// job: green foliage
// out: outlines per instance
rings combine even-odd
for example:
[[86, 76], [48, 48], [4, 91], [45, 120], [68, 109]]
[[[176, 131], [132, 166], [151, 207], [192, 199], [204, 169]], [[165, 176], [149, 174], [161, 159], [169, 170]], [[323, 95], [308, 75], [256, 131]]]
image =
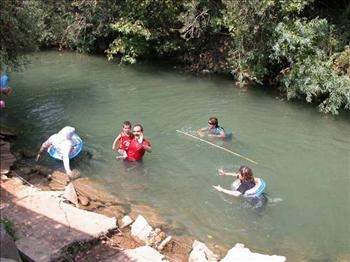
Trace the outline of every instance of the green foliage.
[[271, 58], [280, 64], [284, 63], [284, 67], [281, 73], [280, 88], [285, 91], [288, 99], [305, 96], [306, 102], [318, 101], [320, 110], [327, 113], [337, 114], [340, 108], [350, 108], [350, 79], [344, 75], [338, 75], [333, 68], [333, 62], [329, 55], [338, 47], [338, 43], [335, 39], [332, 33], [332, 28], [325, 19], [315, 19], [308, 21], [299, 19], [292, 22], [279, 23], [275, 31], [275, 41]]
[[39, 31], [36, 22], [38, 18], [36, 10], [36, 3], [33, 1], [0, 1], [0, 63], [2, 67], [7, 66], [16, 69], [20, 68], [26, 61], [25, 56], [26, 52], [36, 50], [38, 47], [38, 37]]
[[168, 55], [173, 52], [179, 50], [181, 44], [177, 41], [178, 37], [176, 30], [174, 30], [181, 7], [181, 2], [174, 0], [152, 1], [139, 0], [135, 1], [125, 0], [121, 8], [121, 17], [115, 23], [111, 24], [111, 28], [116, 32], [117, 36], [110, 45], [106, 52], [109, 60], [115, 57], [120, 57], [122, 62], [130, 63], [134, 63], [138, 57], [146, 58], [149, 57], [156, 57], [162, 55]]
[[350, 39], [350, 4], [345, 1], [333, 2], [329, 0], [176, 0], [125, 0], [121, 1], [99, 0], [67, 0], [57, 1], [47, 0], [25, 1], [0, 1], [1, 43], [0, 62], [16, 68], [24, 63], [24, 54], [40, 47], [56, 47], [76, 50], [80, 52], [95, 53], [105, 52], [109, 61], [114, 59], [126, 63], [134, 63], [142, 59], [175, 59], [194, 72], [212, 72], [230, 74], [242, 85], [255, 82], [274, 87], [279, 87], [288, 99], [298, 98], [317, 103], [321, 111], [336, 114], [342, 108], [349, 109], [349, 98], [350, 52], [348, 47]]
[[14, 226], [13, 222], [5, 218], [1, 218], [0, 220], [0, 224], [3, 224], [7, 233], [13, 238], [16, 239], [15, 233]]

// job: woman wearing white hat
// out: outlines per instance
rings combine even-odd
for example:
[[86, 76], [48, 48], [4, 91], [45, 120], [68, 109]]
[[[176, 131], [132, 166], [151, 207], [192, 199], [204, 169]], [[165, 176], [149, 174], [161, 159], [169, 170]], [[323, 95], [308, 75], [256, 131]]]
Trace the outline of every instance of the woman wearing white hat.
[[57, 133], [49, 137], [42, 145], [37, 155], [36, 160], [38, 161], [42, 152], [45, 150], [54, 158], [61, 160], [63, 160], [64, 167], [66, 172], [69, 177], [73, 177], [73, 173], [70, 167], [70, 158], [72, 158], [79, 154], [82, 149], [82, 142], [79, 136], [75, 132], [75, 128], [68, 126], [66, 126]]

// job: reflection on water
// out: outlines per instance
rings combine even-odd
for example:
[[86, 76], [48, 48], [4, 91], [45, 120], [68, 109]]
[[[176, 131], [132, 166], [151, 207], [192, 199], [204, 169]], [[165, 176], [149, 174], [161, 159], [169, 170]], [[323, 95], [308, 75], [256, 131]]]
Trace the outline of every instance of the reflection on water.
[[[45, 52], [33, 55], [33, 62], [26, 71], [11, 75], [11, 84], [16, 92], [7, 102], [8, 112], [20, 119], [23, 127], [19, 142], [22, 146], [36, 148], [46, 138], [66, 125], [74, 126], [85, 142], [85, 148], [92, 156], [77, 165], [84, 176], [89, 176], [102, 184], [108, 190], [127, 199], [144, 203], [156, 208], [165, 219], [181, 232], [185, 231], [206, 242], [212, 241], [229, 247], [240, 241], [256, 251], [286, 255], [291, 261], [310, 260], [333, 260], [349, 256], [350, 181], [349, 176], [350, 121], [348, 115], [336, 118], [321, 115], [312, 107], [297, 103], [286, 103], [258, 89], [244, 91], [233, 87], [230, 81], [214, 78], [201, 79], [175, 72], [163, 66], [120, 66], [108, 63], [104, 58], [67, 53]], [[212, 185], [219, 184], [227, 188], [233, 180], [217, 176], [217, 169], [223, 167], [233, 171], [243, 164], [251, 166], [256, 176], [264, 179], [267, 183], [267, 202], [261, 209], [247, 208], [248, 203], [241, 199], [233, 199], [212, 189]], [[143, 163], [135, 165], [127, 165], [122, 161], [116, 161], [111, 146], [124, 120], [143, 124], [146, 135], [152, 142], [152, 153], [145, 155]], [[192, 132], [206, 125], [209, 116], [217, 116], [220, 124], [227, 130], [232, 130], [234, 136], [229, 141], [209, 140], [215, 144], [255, 160], [257, 165], [201, 141], [179, 134], [176, 130]], [[46, 158], [47, 164], [54, 165], [58, 163]]]

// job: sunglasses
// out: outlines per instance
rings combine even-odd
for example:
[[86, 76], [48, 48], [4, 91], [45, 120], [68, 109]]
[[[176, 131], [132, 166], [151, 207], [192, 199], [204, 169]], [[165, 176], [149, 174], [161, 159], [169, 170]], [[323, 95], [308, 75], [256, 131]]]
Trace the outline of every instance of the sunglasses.
[[216, 125], [214, 123], [208, 122], [209, 125]]

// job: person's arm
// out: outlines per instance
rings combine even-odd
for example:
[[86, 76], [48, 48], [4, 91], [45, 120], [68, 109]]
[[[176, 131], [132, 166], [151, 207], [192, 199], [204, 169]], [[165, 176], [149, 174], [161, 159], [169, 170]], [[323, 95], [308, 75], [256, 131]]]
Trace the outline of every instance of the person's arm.
[[206, 127], [202, 128], [201, 128], [197, 130], [197, 135], [201, 137], [205, 136], [205, 132], [209, 131], [208, 130], [208, 128]]
[[147, 152], [151, 153], [152, 152], [152, 148], [150, 142], [147, 140], [146, 139], [143, 143], [143, 147]]
[[38, 153], [36, 157], [36, 161], [38, 161], [40, 157], [42, 152], [51, 146], [52, 144], [49, 138], [48, 140], [47, 140], [42, 144]]
[[72, 173], [72, 171], [70, 167], [70, 163], [69, 154], [73, 146], [66, 144], [65, 145], [61, 147], [61, 149], [63, 160], [64, 168], [68, 176], [70, 176]]
[[119, 141], [121, 137], [121, 134], [119, 134], [115, 139], [112, 146], [112, 150], [115, 151], [117, 150]]
[[213, 189], [214, 187], [217, 191], [225, 193], [229, 195], [237, 197], [241, 195], [241, 192], [237, 191], [230, 190], [222, 188], [220, 185], [216, 185], [218, 186], [213, 186]]
[[219, 175], [224, 176], [230, 176], [237, 177], [238, 175], [237, 173], [227, 172], [225, 171], [221, 168], [219, 169], [218, 170]]

